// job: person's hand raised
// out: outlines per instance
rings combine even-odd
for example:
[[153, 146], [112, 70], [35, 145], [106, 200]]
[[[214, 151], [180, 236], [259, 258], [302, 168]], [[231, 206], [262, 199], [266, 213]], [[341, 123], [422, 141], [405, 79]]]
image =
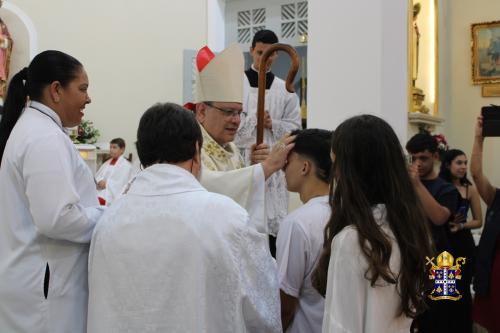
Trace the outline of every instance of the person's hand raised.
[[417, 185], [420, 183], [420, 176], [419, 174], [417, 165], [413, 164], [409, 165], [408, 166], [408, 172], [410, 179], [415, 187]]
[[475, 126], [475, 138], [481, 140], [481, 141], [484, 140], [483, 133], [483, 119], [482, 115], [481, 115], [477, 117], [477, 118]]

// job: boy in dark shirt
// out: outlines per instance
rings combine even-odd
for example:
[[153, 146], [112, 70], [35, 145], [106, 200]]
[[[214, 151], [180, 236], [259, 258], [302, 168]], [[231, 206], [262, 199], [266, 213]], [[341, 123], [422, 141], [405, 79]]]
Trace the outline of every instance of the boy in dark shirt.
[[445, 250], [449, 250], [449, 243], [446, 235], [448, 226], [447, 222], [453, 219], [453, 215], [458, 207], [460, 195], [456, 187], [438, 177], [438, 174], [434, 167], [435, 162], [439, 160], [437, 149], [437, 143], [434, 137], [426, 133], [419, 133], [412, 137], [408, 142], [406, 146], [407, 151], [411, 155], [412, 163], [409, 169], [410, 176], [414, 184], [415, 189], [420, 199], [431, 226], [436, 249], [438, 254]]
[[[449, 241], [449, 229], [448, 222], [453, 219], [459, 204], [460, 194], [454, 185], [439, 178], [434, 166], [439, 159], [437, 148], [437, 142], [434, 137], [427, 133], [418, 133], [408, 141], [406, 148], [411, 157], [412, 162], [409, 168], [409, 173], [428, 219], [430, 224], [437, 256], [444, 251], [448, 251], [453, 255]], [[463, 327], [458, 327], [454, 321], [454, 310], [455, 304], [450, 300], [436, 301], [428, 299], [428, 310], [416, 318], [412, 326], [418, 328], [418, 332], [469, 332]]]

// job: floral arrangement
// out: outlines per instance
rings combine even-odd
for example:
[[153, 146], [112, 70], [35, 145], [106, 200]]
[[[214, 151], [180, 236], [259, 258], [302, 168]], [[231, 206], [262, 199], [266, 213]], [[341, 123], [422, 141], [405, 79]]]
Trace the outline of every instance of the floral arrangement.
[[423, 133], [428, 134], [433, 136], [437, 143], [437, 151], [441, 159], [445, 153], [449, 150], [449, 146], [446, 139], [444, 135], [440, 133], [438, 134], [434, 134], [430, 133], [430, 131], [425, 128], [420, 128], [420, 133]]
[[449, 147], [446, 139], [444, 135], [442, 134], [435, 134], [434, 137], [436, 139], [438, 146], [437, 148], [440, 154], [440, 155], [449, 150]]
[[72, 139], [74, 143], [79, 144], [91, 144], [95, 143], [100, 135], [99, 131], [94, 127], [92, 122], [88, 120], [83, 120], [77, 129], [76, 133], [77, 134], [72, 136]]

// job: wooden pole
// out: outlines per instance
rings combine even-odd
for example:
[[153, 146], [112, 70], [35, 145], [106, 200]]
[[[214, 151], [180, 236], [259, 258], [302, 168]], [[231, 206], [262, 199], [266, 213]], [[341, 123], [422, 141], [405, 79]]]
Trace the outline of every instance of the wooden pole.
[[256, 143], [259, 144], [263, 143], [264, 129], [264, 116], [265, 112], [264, 108], [265, 104], [266, 71], [267, 66], [266, 65], [268, 58], [275, 52], [281, 50], [287, 52], [291, 59], [291, 66], [286, 79], [286, 88], [288, 92], [292, 93], [294, 92], [293, 81], [298, 71], [299, 65], [299, 58], [297, 53], [291, 45], [277, 43], [272, 45], [263, 53], [259, 67], [258, 86], [257, 122], [257, 138]]

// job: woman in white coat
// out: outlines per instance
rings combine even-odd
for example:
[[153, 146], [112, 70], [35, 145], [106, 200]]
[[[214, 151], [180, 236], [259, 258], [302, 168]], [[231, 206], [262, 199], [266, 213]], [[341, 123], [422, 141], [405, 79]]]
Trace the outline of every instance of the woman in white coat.
[[12, 77], [4, 107], [4, 115], [0, 124], [0, 332], [85, 332], [88, 296], [87, 269], [89, 242], [95, 225], [102, 212], [98, 204], [96, 189], [91, 172], [69, 139], [66, 128], [78, 125], [81, 121], [86, 104], [90, 103], [87, 74], [79, 61], [68, 55], [58, 51], [45, 51], [36, 56], [28, 66]]

